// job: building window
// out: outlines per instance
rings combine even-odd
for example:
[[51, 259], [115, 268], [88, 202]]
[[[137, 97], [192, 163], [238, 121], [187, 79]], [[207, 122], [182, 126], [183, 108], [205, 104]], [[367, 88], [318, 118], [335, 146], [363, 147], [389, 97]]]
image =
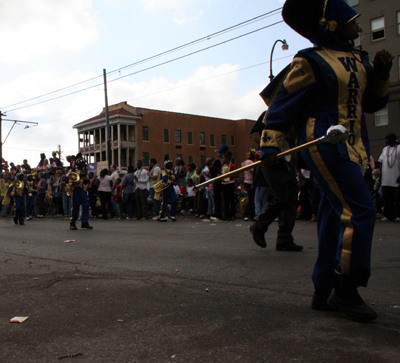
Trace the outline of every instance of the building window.
[[178, 159], [178, 158], [182, 160], [184, 160], [182, 158], [182, 154], [176, 154], [176, 159]]
[[348, 5], [353, 6], [354, 6], [359, 4], [359, 0], [346, 0], [348, 4]]
[[226, 139], [227, 141], [226, 136], [227, 135], [222, 135], [222, 145], [226, 145], [227, 144]]
[[143, 159], [142, 157], [143, 161], [142, 159], [143, 163], [143, 166], [149, 166], [149, 153], [147, 152], [143, 152]]
[[231, 145], [234, 146], [235, 146], [235, 136], [231, 136]]
[[193, 145], [193, 132], [189, 131], [188, 132], [188, 143], [189, 145]]
[[202, 156], [200, 157], [201, 159], [201, 166], [203, 169], [206, 165], [206, 156]]
[[164, 156], [164, 160], [170, 160], [170, 154], [165, 154]]
[[215, 147], [215, 136], [214, 134], [210, 134], [210, 146]]
[[181, 143], [181, 130], [175, 130], [175, 143]]
[[384, 17], [381, 17], [371, 20], [371, 27], [372, 41], [377, 40], [385, 38], [385, 21]]
[[381, 126], [388, 125], [388, 108], [386, 105], [384, 108], [376, 112], [375, 111], [374, 117], [375, 115], [375, 126]]
[[142, 129], [142, 140], [144, 141], [148, 141], [149, 139], [149, 134], [148, 130], [149, 131], [147, 126], [143, 126]]
[[189, 165], [191, 163], [193, 163], [194, 157], [193, 159], [193, 155], [188, 155], [188, 161]]
[[206, 143], [205, 138], [205, 134], [204, 132], [200, 132], [200, 145], [205, 145]]
[[164, 143], [168, 143], [170, 142], [169, 133], [169, 129], [164, 129]]

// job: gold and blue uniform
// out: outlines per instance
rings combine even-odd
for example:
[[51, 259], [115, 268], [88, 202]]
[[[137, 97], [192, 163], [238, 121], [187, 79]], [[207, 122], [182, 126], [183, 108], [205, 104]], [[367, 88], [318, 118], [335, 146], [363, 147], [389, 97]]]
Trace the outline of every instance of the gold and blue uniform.
[[[18, 223], [22, 225], [24, 224], [25, 210], [25, 200], [29, 195], [26, 181], [16, 181], [15, 183], [8, 187], [8, 192], [14, 199], [14, 211], [15, 209], [14, 223]], [[18, 182], [20, 183], [21, 187], [18, 188], [17, 185]]]
[[175, 217], [177, 207], [178, 203], [178, 199], [175, 191], [173, 182], [178, 179], [178, 174], [172, 169], [166, 167], [161, 170], [161, 179], [163, 184], [162, 197], [162, 202], [159, 214], [159, 218], [165, 218], [166, 213], [167, 215], [168, 204], [172, 204], [169, 212], [169, 217]]
[[[84, 226], [88, 224], [89, 216], [89, 203], [87, 195], [87, 190], [90, 183], [86, 170], [84, 172], [78, 168], [71, 168], [66, 176], [66, 180], [68, 192], [67, 192], [70, 196], [72, 205], [70, 223], [74, 225], [79, 216], [79, 212], [80, 206], [82, 206], [81, 225]], [[77, 173], [80, 178], [78, 182], [73, 182], [70, 178], [70, 173]]]
[[294, 126], [300, 133], [300, 145], [325, 135], [330, 126], [339, 124], [345, 126], [349, 132], [349, 137], [346, 143], [335, 145], [326, 143], [314, 146], [302, 152], [303, 157], [319, 184], [322, 194], [318, 217], [319, 256], [314, 269], [313, 279], [316, 289], [323, 291], [329, 291], [333, 289], [335, 269], [349, 275], [357, 286], [366, 286], [370, 273], [370, 261], [371, 247], [375, 218], [375, 209], [369, 192], [363, 177], [363, 171], [369, 160], [369, 144], [364, 112], [376, 112], [385, 106], [388, 100], [388, 86], [389, 70], [375, 69], [371, 66], [367, 53], [339, 45], [327, 46], [302, 50], [295, 57], [266, 115], [266, 125], [261, 138], [261, 159], [270, 153], [278, 154], [286, 136]]

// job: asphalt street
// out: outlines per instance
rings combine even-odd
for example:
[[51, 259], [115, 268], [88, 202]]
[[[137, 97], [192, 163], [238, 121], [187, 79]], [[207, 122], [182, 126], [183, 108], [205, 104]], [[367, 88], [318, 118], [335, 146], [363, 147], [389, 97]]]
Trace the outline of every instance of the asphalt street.
[[[252, 242], [249, 230], [250, 222], [241, 221], [213, 223], [181, 216], [178, 222], [91, 220], [94, 230], [69, 231], [69, 221], [59, 218], [34, 219], [23, 226], [15, 226], [11, 219], [0, 219], [0, 362], [105, 362], [278, 362], [314, 363], [325, 362], [400, 363], [400, 223], [377, 223], [375, 228], [371, 279], [367, 289], [360, 288], [360, 294], [378, 312], [378, 320], [370, 324], [362, 324], [350, 321], [337, 312], [317, 312], [309, 308], [313, 289], [310, 277], [317, 254], [316, 223], [297, 222], [294, 233], [295, 242], [304, 246], [304, 252], [279, 252], [274, 249], [277, 224], [273, 224], [267, 234], [268, 248], [262, 249]], [[24, 323], [9, 323], [14, 316], [28, 316]]]

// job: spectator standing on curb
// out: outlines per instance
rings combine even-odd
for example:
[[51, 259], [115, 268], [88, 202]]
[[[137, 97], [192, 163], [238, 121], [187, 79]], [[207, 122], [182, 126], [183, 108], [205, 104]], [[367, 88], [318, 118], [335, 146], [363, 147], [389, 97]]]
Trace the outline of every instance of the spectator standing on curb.
[[148, 186], [149, 176], [147, 175], [148, 171], [143, 168], [143, 164], [142, 160], [138, 160], [137, 165], [137, 170], [134, 174], [135, 184], [135, 198], [137, 210], [137, 220], [144, 220], [148, 219], [148, 204], [147, 200], [148, 194]]
[[119, 177], [119, 173], [115, 165], [111, 164], [113, 165], [110, 165], [110, 169], [111, 175], [110, 175], [112, 179], [112, 189], [114, 188], [115, 182]]
[[262, 169], [262, 165], [256, 167], [254, 175], [252, 188], [255, 190], [255, 195], [254, 199], [255, 203], [255, 215], [254, 219], [257, 220], [264, 209], [267, 207], [269, 190], [268, 185], [265, 178]]
[[113, 218], [116, 219], [120, 220], [123, 218], [122, 203], [122, 189], [120, 184], [122, 179], [118, 178], [117, 178], [114, 183], [113, 200], [113, 204], [115, 212], [117, 216]]
[[[233, 177], [227, 177], [222, 180], [222, 192], [224, 207], [225, 220], [230, 221], [235, 220], [236, 214], [236, 208], [235, 181]], [[232, 171], [236, 168], [236, 165], [232, 163], [232, 154], [229, 150], [223, 155], [222, 175]]]
[[174, 171], [178, 176], [178, 186], [184, 186], [186, 185], [186, 181], [185, 180], [187, 172], [184, 161], [179, 157], [177, 157], [175, 161], [176, 165], [174, 169]]
[[22, 168], [23, 168], [26, 175], [31, 174], [32, 171], [30, 165], [28, 163], [27, 159], [24, 159], [23, 162]]
[[[243, 217], [244, 221], [254, 220], [255, 216], [255, 188], [253, 188], [254, 169], [249, 169], [244, 172], [245, 176], [244, 185], [247, 192], [248, 197], [248, 201], [246, 205]], [[247, 155], [248, 159], [241, 164], [242, 167], [253, 164], [256, 158], [255, 155], [255, 150], [250, 150]]]
[[[193, 163], [189, 163], [187, 167], [187, 173], [185, 181], [187, 187], [187, 183], [189, 179], [192, 179], [194, 185], [197, 176], [196, 171], [196, 165]], [[187, 193], [187, 189], [186, 187], [186, 191]]]
[[103, 219], [106, 220], [108, 219], [107, 208], [112, 218], [114, 217], [114, 212], [112, 204], [112, 194], [111, 190], [112, 180], [111, 176], [108, 175], [108, 169], [104, 169], [100, 171], [100, 175], [97, 180], [98, 180], [98, 193], [101, 204], [102, 216]]
[[89, 176], [90, 183], [88, 186], [88, 195], [89, 203], [91, 211], [92, 218], [97, 219], [98, 217], [97, 207], [98, 193], [98, 184], [93, 172], [91, 172], [87, 175]]
[[[210, 219], [215, 220], [221, 220], [222, 218], [222, 183], [223, 182], [220, 181], [213, 183], [213, 187], [214, 207], [214, 213], [212, 217], [210, 217]], [[222, 165], [221, 160], [217, 159], [213, 161], [213, 167], [211, 173], [211, 178], [214, 178], [222, 174]]]
[[47, 183], [45, 179], [44, 180], [44, 176], [43, 172], [39, 172], [39, 181], [36, 187], [37, 191], [38, 200], [39, 210], [38, 218], [42, 218], [46, 215], [45, 210], [45, 197], [47, 189]]
[[383, 150], [378, 160], [381, 164], [381, 176], [382, 194], [384, 209], [384, 216], [381, 220], [381, 222], [393, 221], [400, 222], [400, 146], [397, 142], [397, 138], [395, 134], [391, 133], [386, 136], [385, 139], [386, 146]]
[[150, 211], [151, 214], [155, 214], [154, 220], [158, 220], [158, 215], [160, 211], [160, 204], [161, 204], [160, 200], [157, 200], [154, 198], [155, 194], [154, 185], [160, 180], [161, 176], [161, 168], [158, 166], [157, 161], [154, 157], [150, 161], [150, 170], [147, 174], [149, 178], [149, 192], [152, 202], [152, 207]]
[[125, 205], [126, 209], [127, 215], [126, 219], [132, 219], [134, 214], [135, 203], [134, 184], [134, 167], [131, 165], [129, 165], [127, 174], [125, 174], [122, 180], [121, 185], [123, 193], [123, 204]]

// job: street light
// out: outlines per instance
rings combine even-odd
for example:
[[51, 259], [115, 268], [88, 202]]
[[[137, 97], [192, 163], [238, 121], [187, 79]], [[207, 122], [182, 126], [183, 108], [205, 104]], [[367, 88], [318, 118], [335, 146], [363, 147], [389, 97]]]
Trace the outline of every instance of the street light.
[[289, 46], [284, 38], [284, 40], [277, 39], [279, 40], [276, 40], [272, 48], [270, 56], [270, 72], [269, 79], [270, 77], [270, 82], [273, 80], [274, 76], [272, 70], [272, 58], [274, 50], [275, 47], [278, 42], [281, 42], [282, 44], [282, 49], [283, 51], [287, 51], [289, 48]]

